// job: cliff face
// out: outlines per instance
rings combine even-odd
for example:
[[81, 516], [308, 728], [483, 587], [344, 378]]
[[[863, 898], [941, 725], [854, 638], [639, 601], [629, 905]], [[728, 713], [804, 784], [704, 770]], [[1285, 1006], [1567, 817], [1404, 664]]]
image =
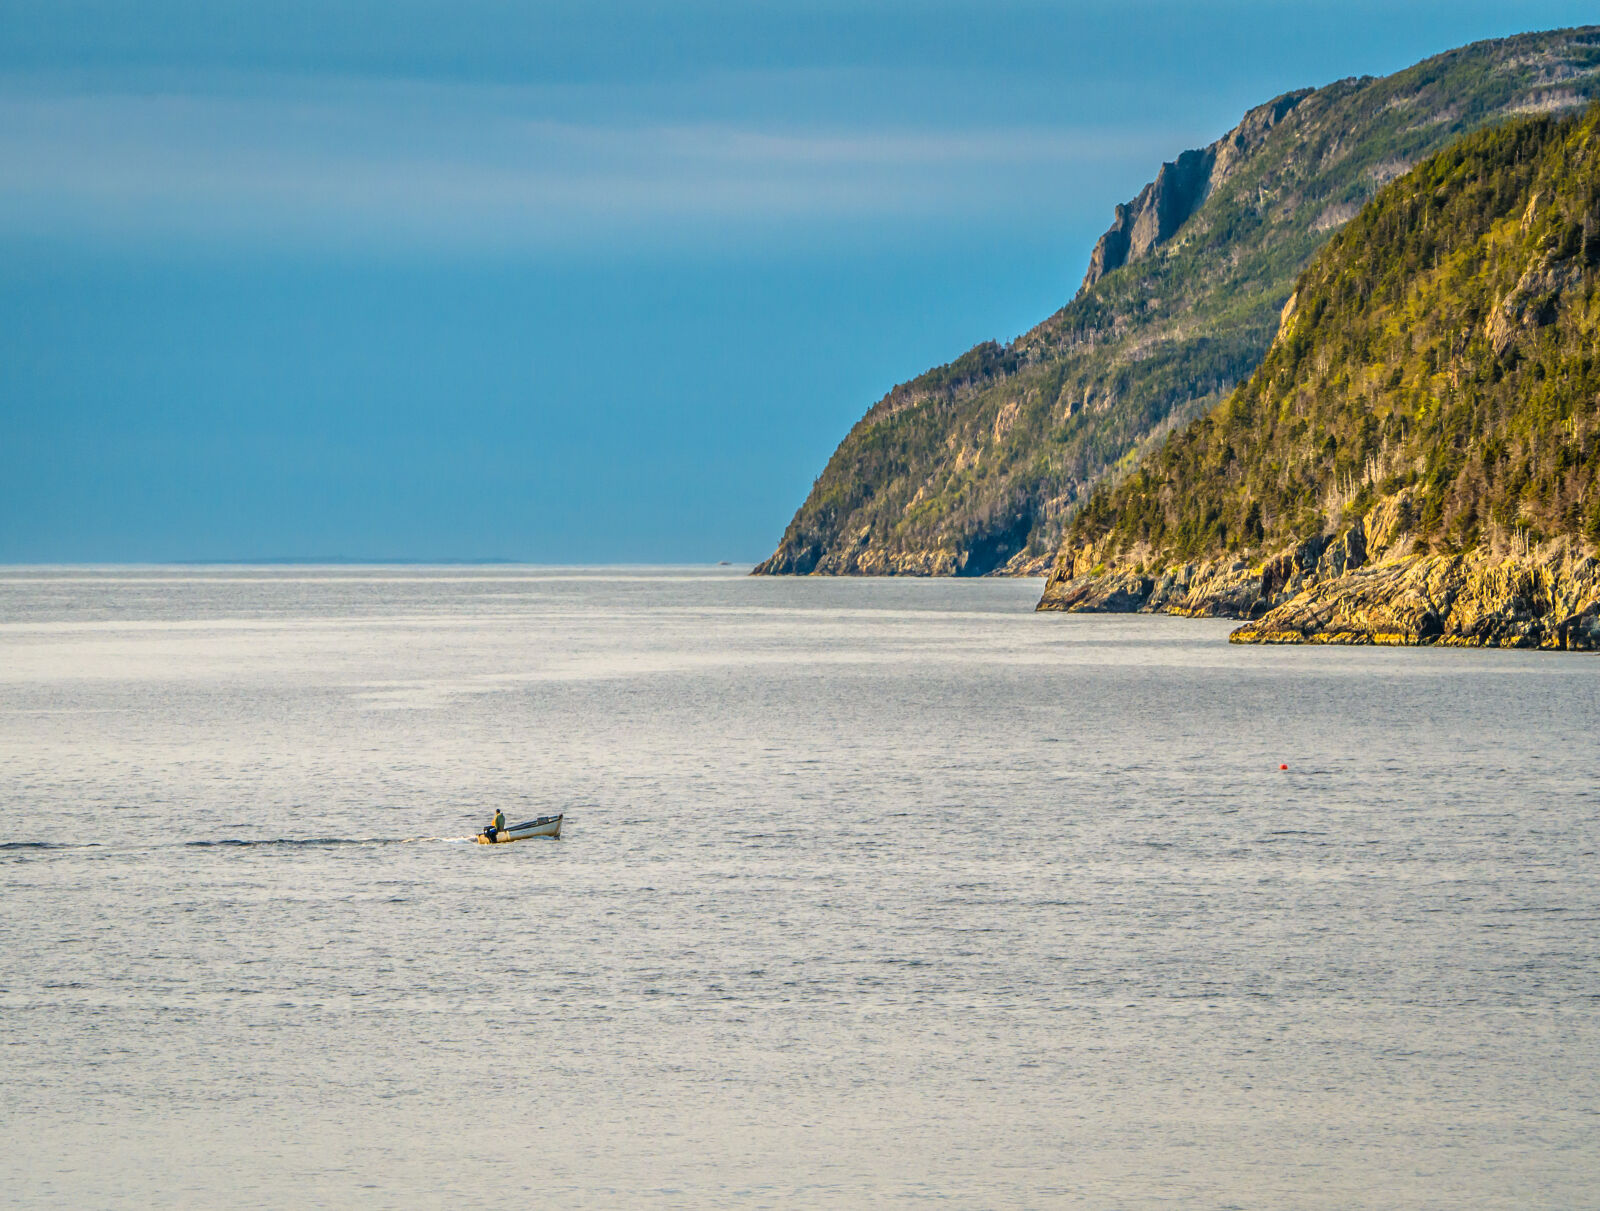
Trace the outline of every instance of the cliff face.
[[1303, 90], [1286, 94], [1249, 112], [1236, 128], [1206, 148], [1183, 152], [1176, 161], [1165, 163], [1154, 180], [1130, 203], [1116, 205], [1112, 227], [1098, 239], [1079, 293], [1087, 292], [1109, 273], [1129, 263], [1143, 259], [1159, 245], [1170, 239], [1210, 196], [1214, 189], [1221, 185], [1259, 149], [1267, 134], [1313, 91]]
[[1208, 147], [1176, 158], [1137, 198], [1119, 209], [1073, 302], [1012, 343], [988, 343], [889, 392], [844, 438], [759, 573], [1044, 574], [1051, 567], [1068, 523], [1096, 483], [1155, 448], [1171, 433], [1220, 402], [1262, 362], [1297, 275], [1316, 252], [1383, 184], [1462, 134], [1527, 108], [1600, 96], [1600, 29], [1525, 36], [1463, 48], [1384, 79], [1349, 80], [1285, 96], [1248, 114], [1236, 129]]
[[1092, 252], [1081, 290], [1090, 290], [1101, 278], [1131, 261], [1142, 259], [1158, 244], [1170, 238], [1211, 193], [1214, 152], [1209, 148], [1185, 152], [1175, 161], [1164, 164], [1153, 183], [1148, 184], [1132, 202], [1116, 205], [1114, 223], [1100, 238]]
[[1600, 642], [1600, 329], [1600, 112], [1600, 105], [1580, 119], [1523, 121], [1468, 137], [1385, 189], [1301, 276], [1268, 356], [1250, 380], [1214, 411], [1177, 435], [1120, 484], [1099, 489], [1074, 521], [1039, 608], [1081, 611], [1144, 611], [1243, 618], [1236, 641], [1453, 644], [1594, 650]]

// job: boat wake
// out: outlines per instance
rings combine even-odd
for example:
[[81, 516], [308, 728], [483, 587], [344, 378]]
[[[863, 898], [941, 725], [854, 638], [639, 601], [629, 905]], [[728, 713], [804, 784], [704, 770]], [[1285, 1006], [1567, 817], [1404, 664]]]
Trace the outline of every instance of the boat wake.
[[20, 841], [16, 842], [0, 842], [0, 851], [33, 851], [93, 848], [99, 848], [101, 843], [89, 842], [59, 842], [37, 841]]
[[347, 847], [426, 843], [472, 843], [472, 836], [444, 837], [284, 838], [196, 840], [182, 843], [185, 847], [196, 848], [302, 847]]
[[[306, 838], [229, 838], [169, 843], [171, 847], [188, 849], [319, 848], [334, 848], [434, 843], [447, 844], [473, 844], [473, 835], [456, 836], [371, 837], [363, 838], [318, 837]], [[19, 857], [32, 853], [94, 849], [110, 851], [128, 849], [165, 848], [169, 846], [116, 846], [97, 842], [19, 841], [0, 842], [0, 854], [13, 853]]]

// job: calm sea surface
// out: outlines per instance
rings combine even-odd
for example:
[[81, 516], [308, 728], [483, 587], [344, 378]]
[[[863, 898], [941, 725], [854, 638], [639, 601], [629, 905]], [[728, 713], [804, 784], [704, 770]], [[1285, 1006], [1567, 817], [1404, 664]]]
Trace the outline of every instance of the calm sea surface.
[[[26, 1207], [538, 1206], [733, 1207], [941, 1203], [956, 1207], [1600, 1208], [1600, 659], [1565, 654], [1232, 648], [1225, 623], [1033, 615], [1037, 583], [749, 579], [736, 571], [470, 569], [6, 570], [0, 591], [0, 1202]], [[564, 810], [564, 838], [488, 848], [467, 839], [498, 807], [512, 820]]]

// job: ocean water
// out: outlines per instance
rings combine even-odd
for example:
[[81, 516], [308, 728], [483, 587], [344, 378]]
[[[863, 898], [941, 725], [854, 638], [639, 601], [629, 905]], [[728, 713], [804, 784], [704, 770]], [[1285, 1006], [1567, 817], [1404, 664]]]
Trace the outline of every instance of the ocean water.
[[[1031, 614], [1037, 583], [749, 579], [733, 570], [247, 569], [5, 570], [0, 589], [0, 1201], [19, 1207], [783, 1207], [1600, 1208], [1600, 660], [1571, 654], [1233, 648], [1226, 623]], [[564, 810], [564, 838], [481, 848], [467, 839], [499, 807], [510, 820]]]

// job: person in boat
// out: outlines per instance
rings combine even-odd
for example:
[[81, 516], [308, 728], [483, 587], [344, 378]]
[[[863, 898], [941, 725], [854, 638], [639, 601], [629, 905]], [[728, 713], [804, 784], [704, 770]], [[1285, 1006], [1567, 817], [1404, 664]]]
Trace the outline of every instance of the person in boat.
[[499, 832], [505, 830], [505, 818], [502, 810], [497, 810], [492, 823], [486, 828], [485, 832], [488, 838], [491, 842], [495, 841]]

